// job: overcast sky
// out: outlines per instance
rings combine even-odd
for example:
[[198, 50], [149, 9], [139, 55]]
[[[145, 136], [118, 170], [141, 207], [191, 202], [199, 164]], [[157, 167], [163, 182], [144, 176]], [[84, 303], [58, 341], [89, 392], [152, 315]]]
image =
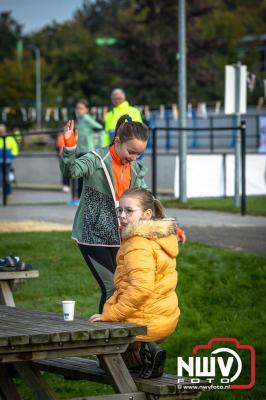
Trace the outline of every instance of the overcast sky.
[[81, 6], [84, 0], [0, 0], [0, 12], [7, 11], [12, 11], [12, 16], [20, 23], [24, 25], [23, 33], [28, 33], [39, 29], [50, 23], [54, 20], [58, 22], [62, 22], [72, 17], [77, 8]]

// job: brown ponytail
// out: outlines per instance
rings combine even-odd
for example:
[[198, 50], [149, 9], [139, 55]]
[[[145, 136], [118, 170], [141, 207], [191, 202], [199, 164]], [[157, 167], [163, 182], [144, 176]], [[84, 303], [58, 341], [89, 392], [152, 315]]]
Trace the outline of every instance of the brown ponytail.
[[127, 114], [125, 114], [120, 117], [117, 122], [115, 130], [115, 134], [112, 143], [113, 145], [115, 141], [116, 136], [117, 137], [119, 138], [121, 143], [122, 143], [126, 142], [135, 138], [145, 142], [148, 140], [148, 128], [145, 124], [138, 122], [132, 121], [132, 118]]
[[141, 188], [133, 188], [125, 191], [121, 197], [127, 197], [125, 196], [135, 197], [139, 200], [141, 207], [143, 211], [150, 209], [153, 211], [153, 219], [160, 219], [165, 218], [165, 211], [160, 201], [153, 196], [151, 192], [145, 189]]

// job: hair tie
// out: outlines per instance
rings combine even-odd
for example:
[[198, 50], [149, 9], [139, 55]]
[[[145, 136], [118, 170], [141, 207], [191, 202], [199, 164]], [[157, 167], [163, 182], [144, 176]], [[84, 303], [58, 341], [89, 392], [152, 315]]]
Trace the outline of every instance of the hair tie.
[[132, 119], [129, 115], [125, 121], [126, 122], [130, 122], [131, 124], [132, 120]]

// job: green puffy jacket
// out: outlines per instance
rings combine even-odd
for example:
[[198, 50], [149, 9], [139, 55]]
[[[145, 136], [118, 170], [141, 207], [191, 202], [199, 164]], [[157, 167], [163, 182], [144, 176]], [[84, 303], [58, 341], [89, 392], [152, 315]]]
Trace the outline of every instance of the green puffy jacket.
[[[105, 165], [111, 179], [112, 184], [114, 187], [114, 179], [112, 167], [112, 159], [108, 147], [98, 149], [94, 152], [90, 152], [77, 159], [75, 150], [63, 150], [60, 166], [63, 174], [71, 178], [78, 178], [83, 177], [83, 187], [79, 205], [75, 216], [72, 233], [73, 239], [82, 244], [116, 247], [120, 247], [120, 242], [115, 204], [112, 194], [110, 185], [102, 163]], [[143, 178], [147, 170], [135, 160], [131, 164], [131, 182], [130, 187], [141, 187], [148, 188]]]
[[93, 137], [93, 130], [96, 129], [101, 129], [103, 128], [101, 124], [96, 121], [93, 117], [88, 114], [86, 114], [82, 117], [78, 118], [77, 128], [78, 130], [77, 154], [84, 154], [95, 149], [95, 147]]

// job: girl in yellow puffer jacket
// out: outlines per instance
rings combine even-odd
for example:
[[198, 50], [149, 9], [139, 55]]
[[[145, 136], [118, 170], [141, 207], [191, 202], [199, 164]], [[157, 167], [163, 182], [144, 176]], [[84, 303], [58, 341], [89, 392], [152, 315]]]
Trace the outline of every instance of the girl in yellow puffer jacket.
[[161, 342], [174, 332], [180, 315], [177, 296], [175, 291], [177, 282], [176, 259], [178, 252], [177, 226], [174, 220], [166, 219], [161, 203], [146, 189], [134, 188], [125, 191], [120, 199], [118, 213], [122, 229], [121, 233], [122, 243], [116, 258], [117, 264], [115, 275], [115, 292], [105, 303], [102, 314], [94, 314], [89, 321], [112, 321], [134, 323], [147, 326], [147, 336], [137, 336], [136, 342], [131, 345], [123, 356], [128, 368], [142, 366], [141, 376], [147, 378], [160, 376], [163, 370], [166, 354], [156, 343]]

